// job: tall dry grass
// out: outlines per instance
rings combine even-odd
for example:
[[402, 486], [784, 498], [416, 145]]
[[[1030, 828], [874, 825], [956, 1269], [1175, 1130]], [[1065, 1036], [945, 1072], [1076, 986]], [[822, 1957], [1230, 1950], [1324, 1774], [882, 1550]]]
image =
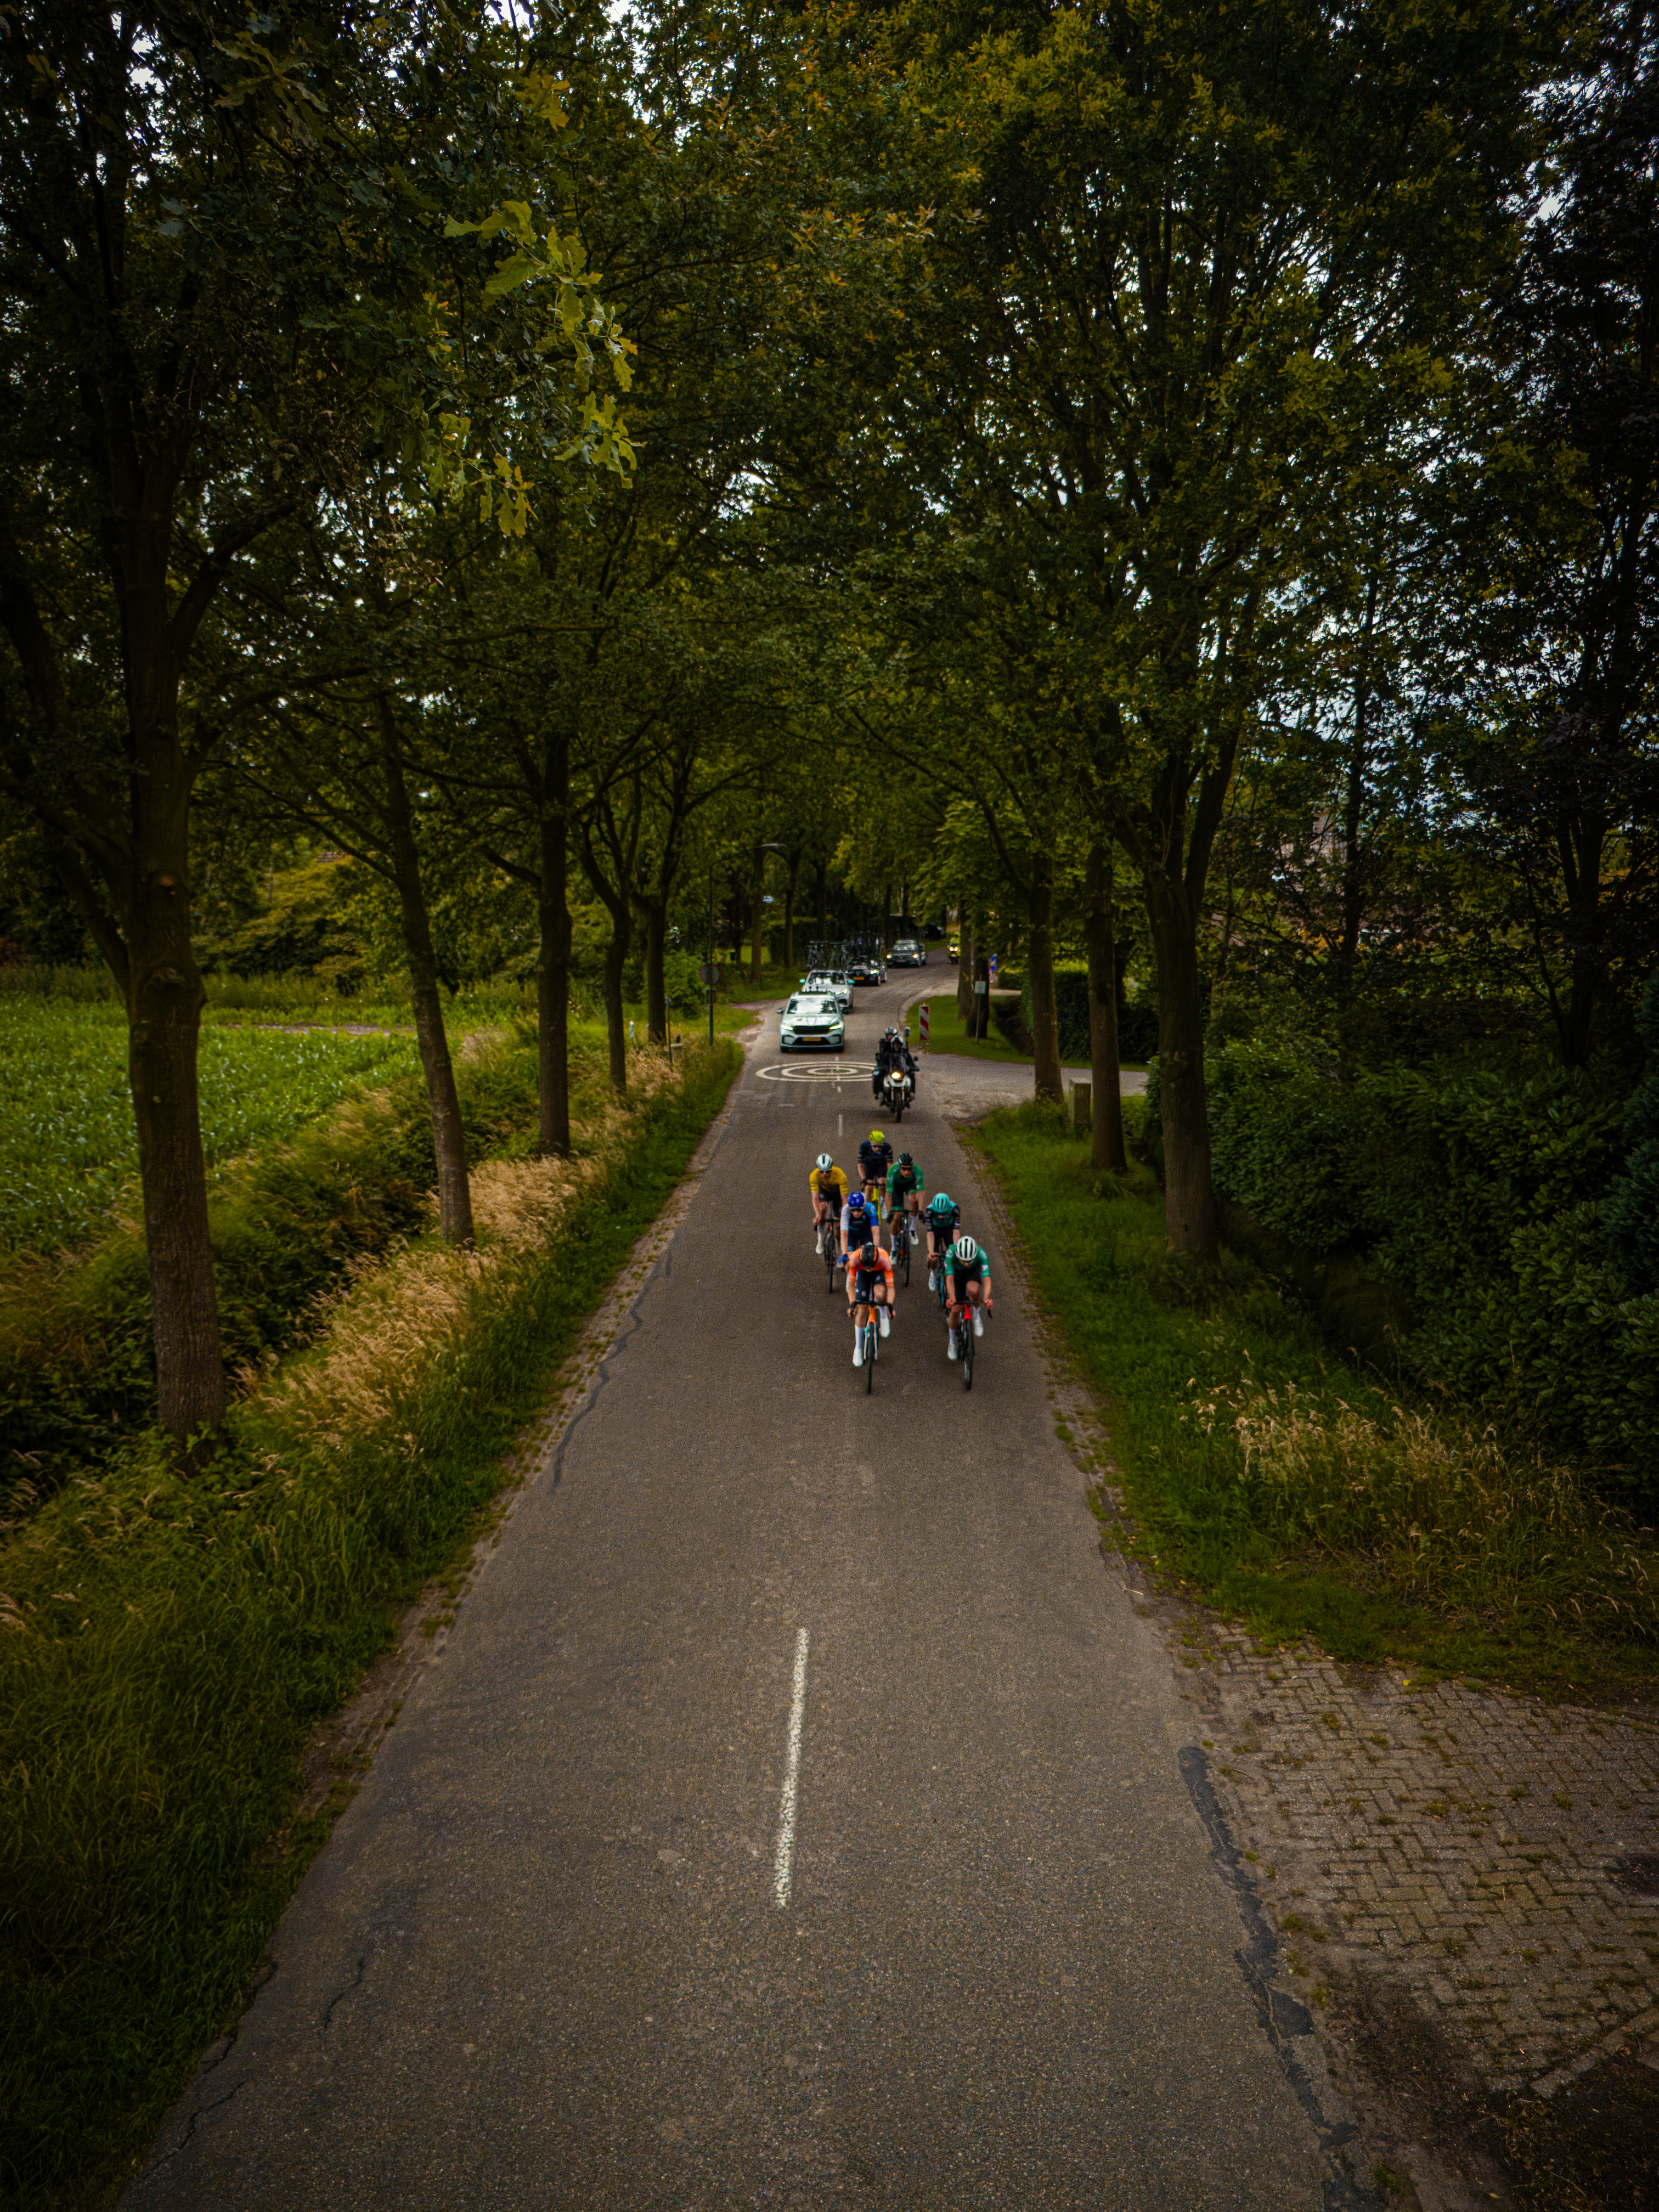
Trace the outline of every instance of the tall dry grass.
[[1514, 1617], [1540, 1609], [1558, 1621], [1644, 1641], [1659, 1636], [1659, 1598], [1650, 1571], [1651, 1533], [1591, 1487], [1574, 1468], [1503, 1441], [1496, 1429], [1448, 1413], [1403, 1407], [1377, 1390], [1358, 1401], [1334, 1391], [1266, 1385], [1249, 1376], [1235, 1386], [1194, 1393], [1187, 1418], [1233, 1458], [1237, 1482], [1250, 1493], [1252, 1519], [1338, 1557], [1364, 1553], [1401, 1592], [1442, 1606]]

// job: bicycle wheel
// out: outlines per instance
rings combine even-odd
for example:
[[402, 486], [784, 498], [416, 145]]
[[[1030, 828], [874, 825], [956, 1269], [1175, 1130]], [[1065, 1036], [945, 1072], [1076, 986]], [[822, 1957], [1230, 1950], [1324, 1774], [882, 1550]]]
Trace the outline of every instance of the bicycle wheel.
[[835, 1288], [836, 1234], [834, 1227], [825, 1224], [823, 1250], [826, 1273], [826, 1288], [832, 1295]]
[[974, 1362], [975, 1333], [970, 1312], [964, 1308], [961, 1332], [961, 1355], [960, 1359], [964, 1390], [971, 1389]]
[[872, 1317], [865, 1324], [865, 1357], [864, 1364], [866, 1395], [870, 1395], [872, 1389], [874, 1368], [877, 1357], [876, 1346], [878, 1340], [878, 1331]]
[[908, 1286], [910, 1276], [910, 1258], [911, 1241], [907, 1230], [903, 1227], [902, 1219], [900, 1232], [902, 1251], [902, 1281], [905, 1286]]

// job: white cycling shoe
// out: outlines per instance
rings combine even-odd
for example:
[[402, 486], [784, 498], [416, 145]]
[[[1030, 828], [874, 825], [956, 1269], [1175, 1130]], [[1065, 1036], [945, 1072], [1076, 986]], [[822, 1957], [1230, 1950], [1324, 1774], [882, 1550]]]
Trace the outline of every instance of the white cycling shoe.
[[974, 1330], [976, 1337], [982, 1338], [984, 1333], [983, 1325], [983, 1320], [981, 1313], [976, 1309], [974, 1314]]
[[890, 1320], [887, 1310], [884, 1308], [879, 1314], [879, 1326], [880, 1336], [884, 1340], [890, 1335]]
[[958, 1357], [958, 1347], [956, 1334], [953, 1331], [947, 1339], [947, 1357], [954, 1362]]
[[864, 1363], [864, 1355], [861, 1332], [854, 1340], [852, 1356], [853, 1364], [855, 1368], [861, 1368]]

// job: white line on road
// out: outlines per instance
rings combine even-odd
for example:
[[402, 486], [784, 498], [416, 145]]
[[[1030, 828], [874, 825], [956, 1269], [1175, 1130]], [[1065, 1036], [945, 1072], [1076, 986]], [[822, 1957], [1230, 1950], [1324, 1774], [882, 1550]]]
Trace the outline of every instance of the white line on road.
[[787, 1907], [791, 1893], [799, 1773], [804, 1721], [809, 1632], [803, 1626], [798, 1631], [792, 1703], [787, 1739], [786, 1771], [781, 1791], [775, 1853], [774, 1893], [776, 1906]]

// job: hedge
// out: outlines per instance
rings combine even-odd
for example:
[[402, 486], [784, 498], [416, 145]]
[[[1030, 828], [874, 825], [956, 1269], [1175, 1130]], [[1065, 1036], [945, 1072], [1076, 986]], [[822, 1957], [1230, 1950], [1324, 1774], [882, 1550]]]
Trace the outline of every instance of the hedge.
[[[1054, 977], [1060, 1058], [1063, 1063], [1086, 1065], [1091, 1056], [1087, 965], [1069, 963], [1055, 964]], [[1120, 1000], [1118, 1012], [1120, 1061], [1139, 1064], [1149, 1059], [1157, 1050], [1158, 1016], [1155, 1006], [1127, 1005]], [[1030, 975], [1023, 979], [1021, 998], [1023, 1019], [1029, 1032], [1034, 1026]]]

